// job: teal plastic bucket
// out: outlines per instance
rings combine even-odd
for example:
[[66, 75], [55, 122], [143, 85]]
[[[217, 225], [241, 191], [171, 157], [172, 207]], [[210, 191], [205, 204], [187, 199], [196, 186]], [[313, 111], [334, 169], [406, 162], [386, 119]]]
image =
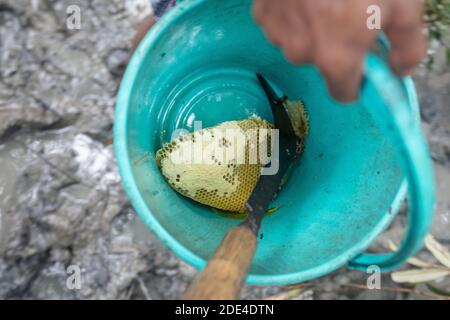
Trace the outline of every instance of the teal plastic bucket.
[[[323, 275], [347, 263], [352, 267], [364, 270], [370, 265], [377, 265], [383, 270], [395, 269], [419, 249], [432, 220], [434, 189], [432, 166], [420, 125], [416, 95], [411, 78], [397, 79], [383, 62], [388, 50], [381, 39], [378, 52], [367, 55], [360, 101], [344, 106], [330, 98], [320, 72], [312, 65], [294, 65], [287, 62], [280, 51], [269, 43], [251, 17], [251, 1], [235, 0], [195, 0], [182, 2], [161, 19], [144, 38], [130, 61], [118, 94], [115, 119], [115, 151], [123, 183], [134, 207], [145, 225], [182, 259], [201, 269], [229, 229], [241, 221], [215, 214], [211, 209], [191, 201], [172, 190], [162, 177], [155, 162], [155, 153], [162, 143], [167, 142], [175, 129], [183, 128], [192, 131], [197, 120], [207, 127], [228, 120], [242, 119], [255, 114], [271, 121], [270, 108], [255, 76], [258, 71], [292, 99], [300, 99], [305, 103], [310, 119], [310, 132], [299, 165], [273, 205], [282, 208], [264, 219], [257, 251], [246, 282], [254, 284], [277, 285], [306, 281]], [[409, 223], [404, 240], [397, 253], [371, 254], [361, 253], [389, 225], [409, 189]]]

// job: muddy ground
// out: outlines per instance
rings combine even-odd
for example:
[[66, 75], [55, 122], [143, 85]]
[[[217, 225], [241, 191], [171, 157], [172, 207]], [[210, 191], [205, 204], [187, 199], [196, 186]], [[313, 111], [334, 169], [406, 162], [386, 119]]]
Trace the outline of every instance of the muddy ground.
[[[0, 0], [0, 298], [89, 299], [157, 299], [178, 298], [196, 273], [194, 269], [178, 259], [147, 231], [136, 217], [124, 193], [113, 156], [112, 131], [115, 96], [137, 24], [149, 11], [146, 1], [102, 0]], [[450, 218], [450, 69], [445, 63], [444, 51], [438, 48], [433, 69], [429, 72], [423, 66], [415, 77], [422, 107], [423, 126], [428, 137], [437, 174], [438, 204], [432, 233], [445, 245], [450, 246], [449, 222]], [[263, 298], [273, 296], [294, 299], [351, 299], [355, 298], [410, 299], [424, 298], [413, 293], [352, 288], [352, 283], [365, 283], [366, 274], [342, 268], [299, 291], [281, 287], [246, 287], [241, 298]], [[400, 240], [405, 222], [405, 214], [400, 214], [392, 226], [372, 248], [382, 250], [389, 239]], [[82, 23], [80, 30], [67, 30], [66, 25], [66, 7], [77, 3], [81, 7]], [[66, 285], [67, 277], [66, 268], [70, 265], [81, 265], [82, 283], [80, 290], [69, 290]], [[397, 287], [388, 275], [384, 275], [382, 286]], [[439, 287], [450, 289], [449, 279], [438, 282]], [[424, 259], [433, 260], [429, 254], [422, 252]]]

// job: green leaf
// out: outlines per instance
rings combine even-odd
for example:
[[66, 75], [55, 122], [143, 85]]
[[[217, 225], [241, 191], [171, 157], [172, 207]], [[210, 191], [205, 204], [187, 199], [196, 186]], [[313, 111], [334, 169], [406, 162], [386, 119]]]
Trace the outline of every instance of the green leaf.
[[450, 297], [450, 292], [436, 287], [428, 283], [426, 283], [427, 288], [432, 292], [438, 295], [443, 296]]
[[446, 48], [446, 56], [447, 64], [449, 64], [450, 66], [450, 48]]

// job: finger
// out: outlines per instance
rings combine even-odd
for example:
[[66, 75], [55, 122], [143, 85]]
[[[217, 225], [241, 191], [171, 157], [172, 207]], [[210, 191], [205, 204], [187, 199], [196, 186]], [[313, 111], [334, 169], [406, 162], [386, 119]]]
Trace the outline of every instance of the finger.
[[425, 36], [421, 28], [417, 28], [417, 29], [406, 32], [396, 30], [388, 33], [387, 34], [392, 44], [390, 58], [390, 65], [397, 74], [402, 75], [410, 74], [413, 69], [422, 61], [426, 53], [427, 45]]
[[384, 29], [390, 41], [391, 47], [390, 62], [391, 66], [396, 73], [400, 75], [405, 75], [410, 73], [416, 65], [420, 63], [426, 54], [427, 47], [427, 43], [422, 20], [422, 5], [421, 1], [413, 0], [401, 0], [396, 2], [392, 10], [391, 18]]
[[[285, 37], [282, 38], [281, 46], [287, 59], [293, 63], [299, 64], [302, 63], [310, 63], [311, 59], [312, 43], [305, 19], [302, 12], [297, 12], [293, 10], [286, 12], [286, 28]], [[298, 0], [289, 0], [293, 2]], [[295, 8], [295, 5], [290, 7]]]
[[330, 95], [338, 101], [346, 103], [356, 100], [359, 95], [359, 89], [362, 77], [362, 67], [364, 52], [358, 52], [343, 48], [335, 48], [335, 50], [330, 46], [325, 50], [320, 50], [318, 55], [315, 58], [315, 62], [319, 69], [325, 77]]
[[281, 43], [281, 47], [283, 47], [283, 52], [287, 60], [295, 64], [311, 63], [311, 53], [309, 41], [307, 36], [303, 34], [292, 34], [291, 36], [287, 37], [285, 42]]
[[143, 21], [138, 27], [137, 33], [132, 41], [130, 52], [130, 58], [133, 53], [139, 44], [150, 28], [154, 25], [156, 21], [154, 17], [155, 16], [147, 16]]
[[262, 24], [265, 17], [267, 17], [267, 14], [269, 11], [268, 7], [270, 3], [266, 0], [255, 0], [253, 4], [252, 11], [253, 16], [255, 20], [258, 24]]
[[264, 34], [273, 44], [278, 46], [282, 43], [282, 38], [285, 36], [286, 24], [285, 14], [283, 9], [284, 8], [273, 2], [266, 0], [258, 0], [254, 2], [253, 10], [253, 14], [257, 23], [261, 25], [263, 29]]

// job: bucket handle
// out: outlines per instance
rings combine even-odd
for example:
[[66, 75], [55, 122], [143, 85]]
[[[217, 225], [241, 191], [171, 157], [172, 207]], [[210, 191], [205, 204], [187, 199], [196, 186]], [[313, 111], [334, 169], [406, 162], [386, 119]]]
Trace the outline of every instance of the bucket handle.
[[370, 53], [365, 60], [365, 78], [361, 93], [361, 100], [371, 113], [374, 118], [398, 148], [402, 168], [406, 178], [408, 189], [409, 210], [408, 215], [408, 225], [404, 239], [399, 248], [396, 252], [380, 254], [363, 253], [354, 258], [349, 264], [349, 268], [367, 271], [368, 266], [377, 266], [383, 271], [390, 271], [402, 265], [406, 260], [417, 252], [422, 246], [423, 240], [432, 222], [434, 203], [434, 177], [432, 167], [432, 162], [429, 155], [428, 148], [417, 117], [411, 105], [418, 103], [415, 94], [411, 93], [407, 97], [404, 85], [412, 84], [411, 79], [406, 78], [403, 83], [392, 72], [383, 60]]

